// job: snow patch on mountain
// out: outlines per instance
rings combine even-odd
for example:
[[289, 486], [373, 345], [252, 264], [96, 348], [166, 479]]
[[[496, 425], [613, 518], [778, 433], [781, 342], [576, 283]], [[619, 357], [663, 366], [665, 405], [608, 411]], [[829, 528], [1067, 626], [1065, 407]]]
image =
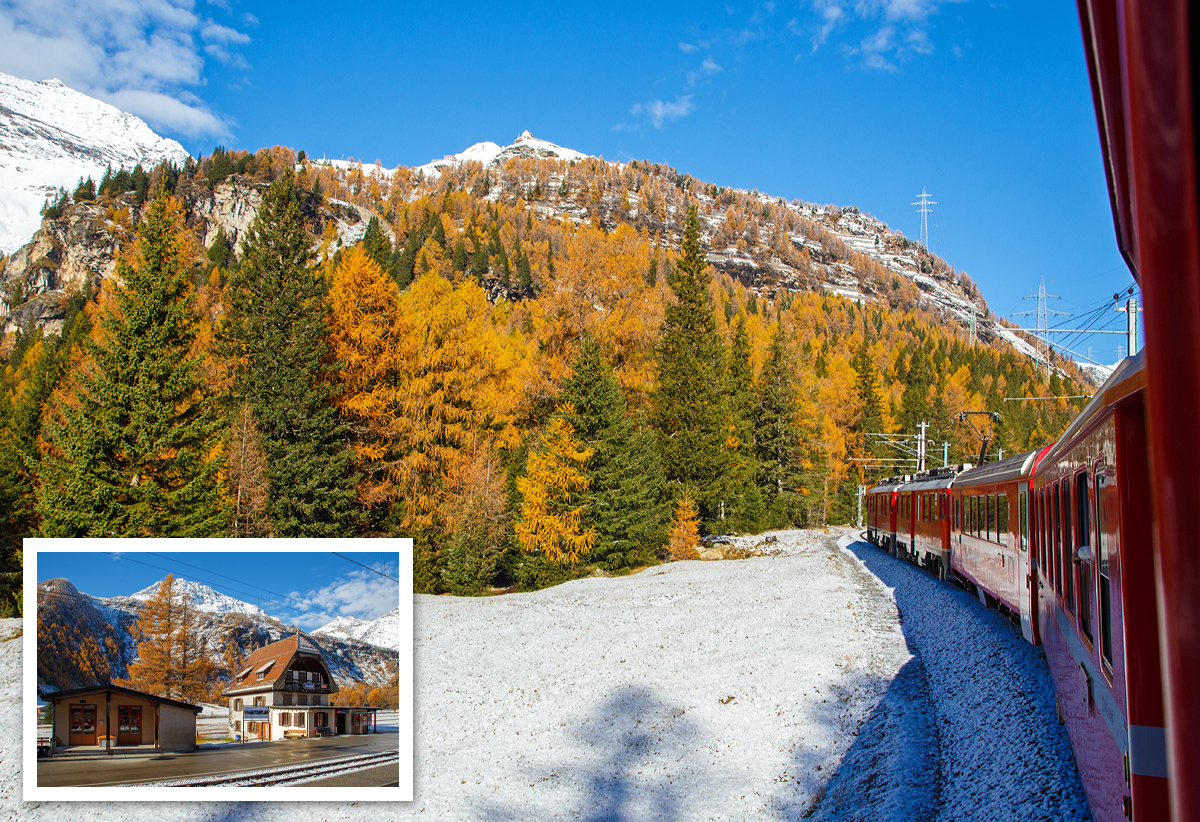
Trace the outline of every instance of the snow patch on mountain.
[[535, 159], [558, 159], [570, 162], [589, 158], [587, 154], [536, 138], [526, 129], [511, 145], [502, 148], [495, 143], [487, 141], [474, 144], [458, 154], [447, 155], [442, 158], [415, 168], [429, 177], [438, 177], [445, 168], [468, 162], [477, 162], [485, 166], [502, 163], [512, 157], [525, 157]]
[[98, 183], [107, 166], [131, 168], [140, 163], [147, 169], [164, 161], [182, 164], [190, 155], [178, 142], [160, 137], [143, 121], [108, 104], [72, 90], [55, 79], [35, 82], [0, 73], [0, 253], [11, 253], [29, 240], [41, 223], [40, 211], [47, 198], [55, 196], [60, 188], [73, 189], [81, 178], [91, 177]]
[[364, 629], [370, 625], [371, 621], [345, 616], [341, 616], [312, 632], [313, 636], [326, 636], [339, 639], [359, 639]]
[[[186, 594], [197, 609], [204, 612], [216, 614], [241, 614], [266, 619], [269, 615], [258, 606], [241, 601], [220, 593], [208, 586], [200, 583], [176, 577], [174, 584], [177, 594]], [[119, 604], [124, 605], [129, 599], [141, 604], [158, 593], [160, 583], [156, 583], [138, 592], [124, 597], [101, 598], [100, 603], [111, 604], [117, 600], [122, 600]]]
[[397, 608], [373, 621], [364, 620], [352, 617], [339, 617], [312, 632], [314, 636], [320, 636], [343, 640], [352, 640], [392, 650], [399, 650], [399, 619], [400, 609]]

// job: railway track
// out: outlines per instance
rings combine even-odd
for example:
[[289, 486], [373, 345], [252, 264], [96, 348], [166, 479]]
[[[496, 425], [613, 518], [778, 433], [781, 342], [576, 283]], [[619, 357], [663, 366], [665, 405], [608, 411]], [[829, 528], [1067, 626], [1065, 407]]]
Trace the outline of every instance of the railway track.
[[146, 783], [139, 783], [139, 787], [209, 787], [213, 786], [246, 787], [296, 785], [312, 780], [397, 762], [400, 754], [396, 751], [382, 752], [315, 761], [292, 765], [215, 775], [206, 775], [184, 779]]

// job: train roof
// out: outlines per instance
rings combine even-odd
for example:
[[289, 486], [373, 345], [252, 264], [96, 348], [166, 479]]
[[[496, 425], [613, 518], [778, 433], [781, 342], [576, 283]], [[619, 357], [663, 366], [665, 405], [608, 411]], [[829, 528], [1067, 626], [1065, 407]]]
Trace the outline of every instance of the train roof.
[[1009, 457], [994, 463], [989, 463], [973, 468], [958, 475], [954, 483], [955, 487], [966, 487], [1014, 479], [1031, 474], [1036, 457], [1040, 449], [1036, 449]]
[[899, 490], [909, 491], [937, 489], [950, 487], [956, 476], [962, 472], [971, 468], [971, 463], [931, 469], [915, 475], [903, 475], [886, 478], [879, 481], [877, 485], [871, 488], [867, 493], [880, 493]]
[[963, 472], [971, 468], [969, 464], [958, 465], [933, 469], [913, 477], [912, 482], [904, 486], [904, 492], [945, 489], [950, 487], [956, 482], [956, 478]]
[[911, 477], [907, 475], [902, 475], [898, 476], [890, 477], [880, 480], [876, 485], [869, 489], [868, 493], [880, 493], [897, 490], [901, 486], [910, 481]]

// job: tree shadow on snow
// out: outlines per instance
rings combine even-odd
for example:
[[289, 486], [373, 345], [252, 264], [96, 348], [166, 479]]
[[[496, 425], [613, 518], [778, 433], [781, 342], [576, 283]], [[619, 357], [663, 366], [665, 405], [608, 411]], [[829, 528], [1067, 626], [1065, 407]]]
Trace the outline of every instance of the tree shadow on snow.
[[[929, 699], [927, 676], [918, 651], [906, 635], [906, 643], [912, 658], [902, 667], [859, 729], [854, 741], [812, 800], [801, 805], [779, 801], [775, 812], [780, 819], [822, 822], [917, 822], [934, 818], [939, 797], [939, 749], [935, 713]], [[836, 729], [839, 702], [848, 701], [856, 683], [844, 683], [813, 718]], [[813, 774], [823, 757], [823, 751], [798, 749], [793, 756], [793, 773]], [[871, 547], [855, 544], [850, 549], [879, 577], [878, 569], [871, 566], [898, 561]], [[860, 687], [879, 687], [868, 675], [856, 684]]]
[[[579, 723], [578, 742], [588, 750], [587, 760], [553, 765], [549, 757], [542, 774], [525, 773], [528, 803], [518, 809], [492, 805], [478, 810], [477, 817], [492, 822], [543, 818], [552, 806], [554, 815], [594, 822], [619, 822], [623, 820], [675, 820], [683, 817], [680, 805], [682, 798], [702, 786], [703, 777], [688, 773], [678, 762], [696, 746], [695, 725], [685, 716], [686, 708], [668, 704], [652, 690], [644, 686], [626, 685], [595, 706]], [[570, 809], [571, 795], [578, 796], [576, 807]], [[568, 789], [573, 786], [579, 793], [573, 794]]]

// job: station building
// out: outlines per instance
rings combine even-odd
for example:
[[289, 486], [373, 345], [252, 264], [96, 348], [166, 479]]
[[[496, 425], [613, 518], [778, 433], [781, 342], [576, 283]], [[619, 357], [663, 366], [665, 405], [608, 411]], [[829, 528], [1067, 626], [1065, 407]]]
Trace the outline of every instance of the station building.
[[41, 698], [53, 705], [53, 748], [65, 746], [97, 746], [106, 748], [153, 745], [154, 749], [173, 751], [196, 749], [196, 718], [202, 707], [110, 684], [41, 694]]
[[302, 635], [298, 634], [258, 649], [248, 658], [225, 692], [228, 699], [230, 737], [246, 739], [255, 738], [266, 741], [370, 732], [374, 725], [375, 708], [339, 706], [330, 701], [338, 689], [318, 647]]

